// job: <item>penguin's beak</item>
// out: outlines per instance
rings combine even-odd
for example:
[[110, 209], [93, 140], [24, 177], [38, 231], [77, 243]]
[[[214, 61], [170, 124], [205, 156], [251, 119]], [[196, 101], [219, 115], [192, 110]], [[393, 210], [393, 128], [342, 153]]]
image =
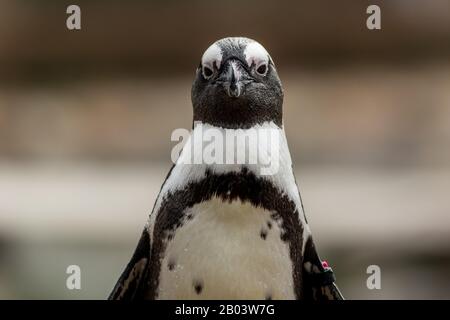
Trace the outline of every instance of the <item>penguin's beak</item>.
[[235, 60], [230, 60], [223, 70], [221, 79], [224, 87], [224, 89], [228, 96], [232, 98], [238, 98], [242, 94], [244, 87], [244, 82], [242, 81], [244, 77], [244, 71], [242, 67], [239, 62]]

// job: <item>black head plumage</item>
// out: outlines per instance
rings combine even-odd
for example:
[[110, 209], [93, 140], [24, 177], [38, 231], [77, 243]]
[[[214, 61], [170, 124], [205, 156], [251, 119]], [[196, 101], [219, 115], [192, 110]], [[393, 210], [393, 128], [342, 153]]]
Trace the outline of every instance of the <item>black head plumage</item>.
[[199, 121], [226, 128], [240, 128], [245, 129], [264, 122], [273, 122], [281, 127], [282, 121], [283, 90], [274, 64], [270, 56], [261, 44], [248, 38], [235, 37], [237, 38], [225, 38], [217, 41], [206, 50], [196, 71], [195, 79], [192, 88], [192, 100], [194, 112], [194, 121]]

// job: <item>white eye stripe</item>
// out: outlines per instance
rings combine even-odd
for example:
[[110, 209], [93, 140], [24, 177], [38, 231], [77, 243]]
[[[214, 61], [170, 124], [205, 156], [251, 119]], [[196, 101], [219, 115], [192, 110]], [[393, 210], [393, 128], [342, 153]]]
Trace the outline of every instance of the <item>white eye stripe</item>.
[[244, 54], [248, 66], [252, 66], [254, 63], [256, 68], [260, 67], [263, 64], [268, 64], [269, 62], [269, 55], [265, 48], [260, 44], [255, 41], [250, 43], [245, 47]]
[[222, 51], [220, 47], [216, 44], [214, 43], [205, 51], [202, 57], [201, 61], [202, 67], [205, 66], [211, 69], [212, 70], [214, 70], [214, 65], [216, 68], [220, 68], [221, 63], [222, 59]]
[[[266, 75], [269, 68], [269, 64], [271, 61], [269, 54], [263, 46], [257, 42], [253, 40], [245, 38], [225, 38], [214, 43], [206, 49], [201, 60], [201, 71], [205, 79], [211, 78], [215, 72], [216, 69], [220, 69], [224, 58], [224, 50], [243, 50], [244, 59], [248, 67], [253, 67], [257, 74], [262, 75]], [[233, 67], [235, 75], [239, 72], [234, 65]]]

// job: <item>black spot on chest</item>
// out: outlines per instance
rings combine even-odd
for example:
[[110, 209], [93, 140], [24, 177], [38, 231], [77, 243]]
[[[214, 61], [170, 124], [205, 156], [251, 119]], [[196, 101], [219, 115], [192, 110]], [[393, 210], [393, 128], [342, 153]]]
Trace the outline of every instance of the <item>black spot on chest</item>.
[[203, 282], [201, 281], [194, 281], [193, 285], [194, 287], [195, 292], [199, 295], [203, 290]]
[[260, 235], [261, 239], [266, 240], [267, 236], [267, 231], [263, 229], [263, 230], [260, 231]]
[[169, 271], [173, 271], [175, 268], [175, 262], [172, 260], [169, 261], [167, 266], [168, 266]]

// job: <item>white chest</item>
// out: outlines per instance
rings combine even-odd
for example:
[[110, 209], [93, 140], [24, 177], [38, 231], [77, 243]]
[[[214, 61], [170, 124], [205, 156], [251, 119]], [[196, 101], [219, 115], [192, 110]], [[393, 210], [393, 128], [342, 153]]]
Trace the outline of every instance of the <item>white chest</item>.
[[281, 240], [279, 223], [271, 218], [271, 212], [237, 200], [230, 203], [224, 202], [216, 197], [206, 202], [196, 205], [185, 214], [190, 217], [185, 219], [183, 225], [177, 229], [172, 240], [168, 242], [161, 266], [161, 270], [158, 293], [158, 299], [295, 299], [291, 262], [288, 244]]

